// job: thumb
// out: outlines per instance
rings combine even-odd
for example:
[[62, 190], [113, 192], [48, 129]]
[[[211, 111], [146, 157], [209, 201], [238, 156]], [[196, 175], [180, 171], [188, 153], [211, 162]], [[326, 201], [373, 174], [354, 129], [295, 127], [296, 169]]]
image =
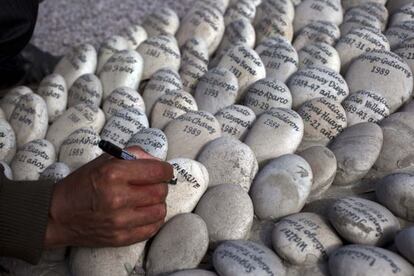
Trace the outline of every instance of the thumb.
[[134, 146], [126, 148], [127, 151], [133, 155], [138, 159], [147, 159], [160, 160], [160, 159], [153, 156], [148, 153], [141, 148], [142, 147], [137, 146]]

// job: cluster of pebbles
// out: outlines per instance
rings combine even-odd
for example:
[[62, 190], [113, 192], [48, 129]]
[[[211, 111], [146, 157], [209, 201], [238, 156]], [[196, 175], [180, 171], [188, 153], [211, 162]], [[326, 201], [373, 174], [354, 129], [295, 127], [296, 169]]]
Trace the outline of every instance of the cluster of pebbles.
[[104, 42], [97, 51], [90, 43], [74, 46], [62, 59], [52, 75], [46, 77], [35, 92], [27, 87], [14, 87], [0, 101], [0, 158], [8, 178], [16, 180], [61, 179], [103, 153], [97, 146], [100, 139], [108, 140], [121, 147], [139, 146], [154, 156], [173, 164], [178, 184], [169, 188], [166, 223], [152, 240], [120, 248], [73, 248], [44, 252], [40, 266], [30, 266], [18, 260], [2, 258], [0, 264], [17, 275], [127, 276], [132, 275], [215, 275], [228, 276], [261, 275], [358, 276], [363, 275], [414, 276], [414, 113], [413, 88], [414, 52], [414, 2], [404, 0], [377, 1], [348, 0], [198, 0], [182, 19], [173, 9], [165, 7], [148, 14], [140, 25], [133, 25]]

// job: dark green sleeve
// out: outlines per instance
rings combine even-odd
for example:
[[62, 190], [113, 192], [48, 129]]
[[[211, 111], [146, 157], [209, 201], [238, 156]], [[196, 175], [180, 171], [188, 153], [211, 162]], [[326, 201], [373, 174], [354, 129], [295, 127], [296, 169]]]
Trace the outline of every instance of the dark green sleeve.
[[38, 263], [42, 253], [48, 218], [50, 204], [54, 185], [52, 181], [45, 180], [39, 181], [26, 181], [18, 182], [9, 180], [4, 177], [2, 172], [0, 172], [0, 256], [15, 257], [33, 264]]

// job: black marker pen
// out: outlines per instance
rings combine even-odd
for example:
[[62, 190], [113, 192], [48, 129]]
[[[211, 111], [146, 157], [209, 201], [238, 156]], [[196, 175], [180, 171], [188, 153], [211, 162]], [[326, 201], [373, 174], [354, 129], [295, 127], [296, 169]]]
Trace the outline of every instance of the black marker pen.
[[[130, 153], [124, 150], [110, 142], [109, 141], [101, 140], [99, 143], [99, 147], [105, 152], [116, 158], [124, 160], [136, 160], [136, 157]], [[167, 183], [171, 185], [176, 185], [177, 183], [177, 178], [173, 178]]]

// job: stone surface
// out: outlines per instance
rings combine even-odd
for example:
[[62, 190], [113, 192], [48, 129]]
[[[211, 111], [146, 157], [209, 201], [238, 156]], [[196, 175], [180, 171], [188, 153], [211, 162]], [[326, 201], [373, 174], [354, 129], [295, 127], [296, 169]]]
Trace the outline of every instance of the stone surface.
[[188, 270], [182, 270], [168, 275], [171, 276], [217, 276], [217, 274], [213, 272], [205, 270], [197, 269], [190, 269]]
[[365, 10], [365, 7], [357, 6], [349, 10], [345, 13], [343, 22], [340, 27], [341, 34], [344, 35], [351, 31], [355, 28], [362, 28], [360, 27], [368, 28], [380, 31], [384, 30], [386, 26], [375, 14], [371, 14], [370, 11]]
[[281, 15], [286, 16], [290, 23], [291, 22], [292, 22], [294, 18], [295, 12], [295, 8], [292, 2], [293, 1], [281, 0], [282, 1], [276, 0], [262, 0], [260, 5], [258, 6], [255, 21], [256, 24], [261, 18], [267, 17], [271, 17], [274, 15]]
[[22, 96], [28, 94], [33, 93], [33, 92], [29, 87], [23, 86], [18, 86], [9, 90], [5, 96], [0, 99], [0, 107], [4, 112], [6, 121], [7, 119], [8, 121], [13, 112], [17, 104]]
[[114, 90], [105, 100], [102, 107], [104, 112], [107, 119], [124, 109], [132, 108], [141, 110], [145, 114], [145, 105], [144, 101], [139, 93], [135, 90], [131, 88], [127, 87], [119, 87]]
[[170, 220], [159, 232], [151, 244], [147, 257], [146, 266], [148, 276], [157, 275], [169, 273], [178, 270], [196, 268], [201, 261], [208, 248], [208, 232], [206, 223], [198, 215], [192, 214], [181, 214]]
[[215, 116], [221, 126], [222, 136], [234, 137], [240, 140], [244, 140], [244, 139], [255, 120], [256, 116], [254, 112], [249, 108], [245, 106], [241, 105], [231, 105], [231, 106], [224, 108], [218, 112], [217, 112]]
[[46, 168], [40, 175], [39, 179], [42, 180], [51, 180], [55, 182], [57, 182], [61, 180], [67, 176], [71, 173], [71, 169], [65, 164], [60, 162], [56, 162]]
[[130, 139], [127, 144], [127, 147], [138, 146], [151, 155], [162, 160], [166, 160], [168, 149], [168, 143], [166, 135], [161, 130], [153, 128], [143, 128]]
[[161, 35], [170, 35], [174, 36], [179, 27], [180, 23], [179, 17], [174, 10], [168, 7], [162, 7], [155, 10], [151, 13], [146, 16], [142, 24], [143, 27], [146, 31], [149, 37]]
[[414, 20], [410, 21], [406, 21], [390, 26], [385, 32], [385, 34], [390, 44], [391, 49], [394, 49], [398, 47], [406, 40], [414, 37], [413, 35], [414, 27]]
[[400, 56], [409, 66], [412, 73], [414, 70], [414, 38], [412, 38], [406, 40], [397, 47], [393, 52]]
[[50, 122], [52, 122], [65, 111], [67, 106], [68, 100], [68, 93], [65, 80], [63, 77], [57, 74], [52, 74], [45, 77], [41, 82], [38, 87], [37, 94], [41, 96], [44, 100], [47, 106], [48, 120]]
[[[351, 8], [359, 6], [365, 2], [366, 1], [360, 0], [342, 0], [342, 5], [345, 11]], [[385, 5], [387, 2], [387, 0], [373, 0], [370, 2], [375, 3], [377, 3], [383, 5]]]
[[251, 21], [255, 18], [256, 12], [256, 6], [254, 2], [249, 0], [240, 0], [230, 5], [226, 11], [224, 15], [224, 21], [226, 26], [227, 26], [233, 22], [240, 19], [245, 19]]
[[92, 74], [85, 74], [78, 78], [74, 83], [69, 91], [68, 100], [68, 107], [71, 107], [81, 103], [85, 103], [91, 105], [100, 106], [102, 101], [103, 95], [102, 85], [100, 79], [96, 75]]
[[279, 108], [273, 108], [260, 115], [253, 125], [246, 138], [245, 139], [245, 143], [255, 152], [259, 164], [265, 163], [271, 159], [278, 157], [285, 154], [294, 153], [302, 140], [304, 129], [303, 121], [295, 111], [289, 109]]
[[296, 36], [293, 45], [296, 50], [299, 51], [304, 47], [312, 43], [319, 42], [323, 42], [333, 46], [340, 37], [340, 31], [339, 27], [335, 24], [327, 21], [319, 20], [315, 21], [311, 22], [303, 28], [300, 31]]
[[273, 248], [272, 243], [272, 233], [275, 226], [275, 223], [271, 220], [261, 220], [257, 218], [254, 218], [254, 219], [251, 231], [248, 240], [261, 244], [271, 249]]
[[387, 25], [388, 22], [389, 12], [388, 10], [383, 3], [380, 3], [382, 0], [378, 1], [360, 2], [357, 6], [351, 7], [351, 8], [347, 10], [344, 19], [345, 21], [347, 17], [359, 16], [361, 18], [365, 16], [368, 17], [372, 17], [376, 18], [380, 23], [381, 21], [381, 30], [384, 30]]
[[353, 197], [346, 197], [337, 200], [332, 206], [329, 211], [329, 219], [331, 223], [335, 228], [341, 237], [352, 243], [371, 245], [382, 246], [393, 240], [400, 227], [399, 223], [395, 216], [388, 210], [386, 208], [375, 202], [361, 198]]
[[129, 49], [133, 50], [137, 48], [144, 41], [148, 38], [148, 35], [146, 31], [141, 25], [133, 24], [123, 30], [121, 35], [125, 38], [127, 39]]
[[9, 165], [13, 158], [16, 153], [17, 146], [16, 141], [16, 136], [14, 131], [12, 127], [6, 120], [2, 119], [0, 119], [0, 160], [5, 162], [5, 163]]
[[129, 48], [129, 44], [127, 39], [123, 37], [118, 35], [114, 35], [108, 39], [103, 42], [100, 47], [98, 53], [98, 63], [96, 71], [99, 74], [104, 66], [113, 55], [120, 51], [126, 50]]
[[316, 66], [324, 66], [329, 68], [334, 71], [339, 73], [341, 65], [341, 61], [338, 53], [335, 48], [328, 44], [324, 42], [315, 42], [304, 47], [298, 52], [299, 60], [299, 67]]
[[253, 183], [251, 188], [250, 193], [254, 206], [255, 214], [261, 219], [277, 219], [287, 215], [297, 213], [302, 209], [311, 190], [313, 175], [310, 165], [300, 156], [292, 154], [288, 154], [277, 158], [268, 163], [258, 174]]
[[260, 20], [255, 26], [256, 27], [257, 43], [261, 43], [266, 39], [278, 35], [285, 37], [290, 43], [293, 38], [293, 27], [292, 23], [286, 15], [282, 15], [272, 14], [272, 17], [265, 17]]
[[13, 173], [9, 165], [4, 161], [0, 161], [0, 166], [4, 167], [3, 168], [2, 170], [0, 167], [1, 172], [5, 175], [4, 176], [10, 180], [13, 180]]
[[414, 263], [414, 227], [410, 227], [410, 228], [405, 229], [398, 233], [395, 239], [395, 243], [398, 250], [402, 255], [412, 263]]
[[390, 21], [390, 26], [395, 25], [397, 25], [405, 21], [409, 21], [414, 20], [414, 6], [412, 2], [408, 4], [403, 6], [394, 13]]

